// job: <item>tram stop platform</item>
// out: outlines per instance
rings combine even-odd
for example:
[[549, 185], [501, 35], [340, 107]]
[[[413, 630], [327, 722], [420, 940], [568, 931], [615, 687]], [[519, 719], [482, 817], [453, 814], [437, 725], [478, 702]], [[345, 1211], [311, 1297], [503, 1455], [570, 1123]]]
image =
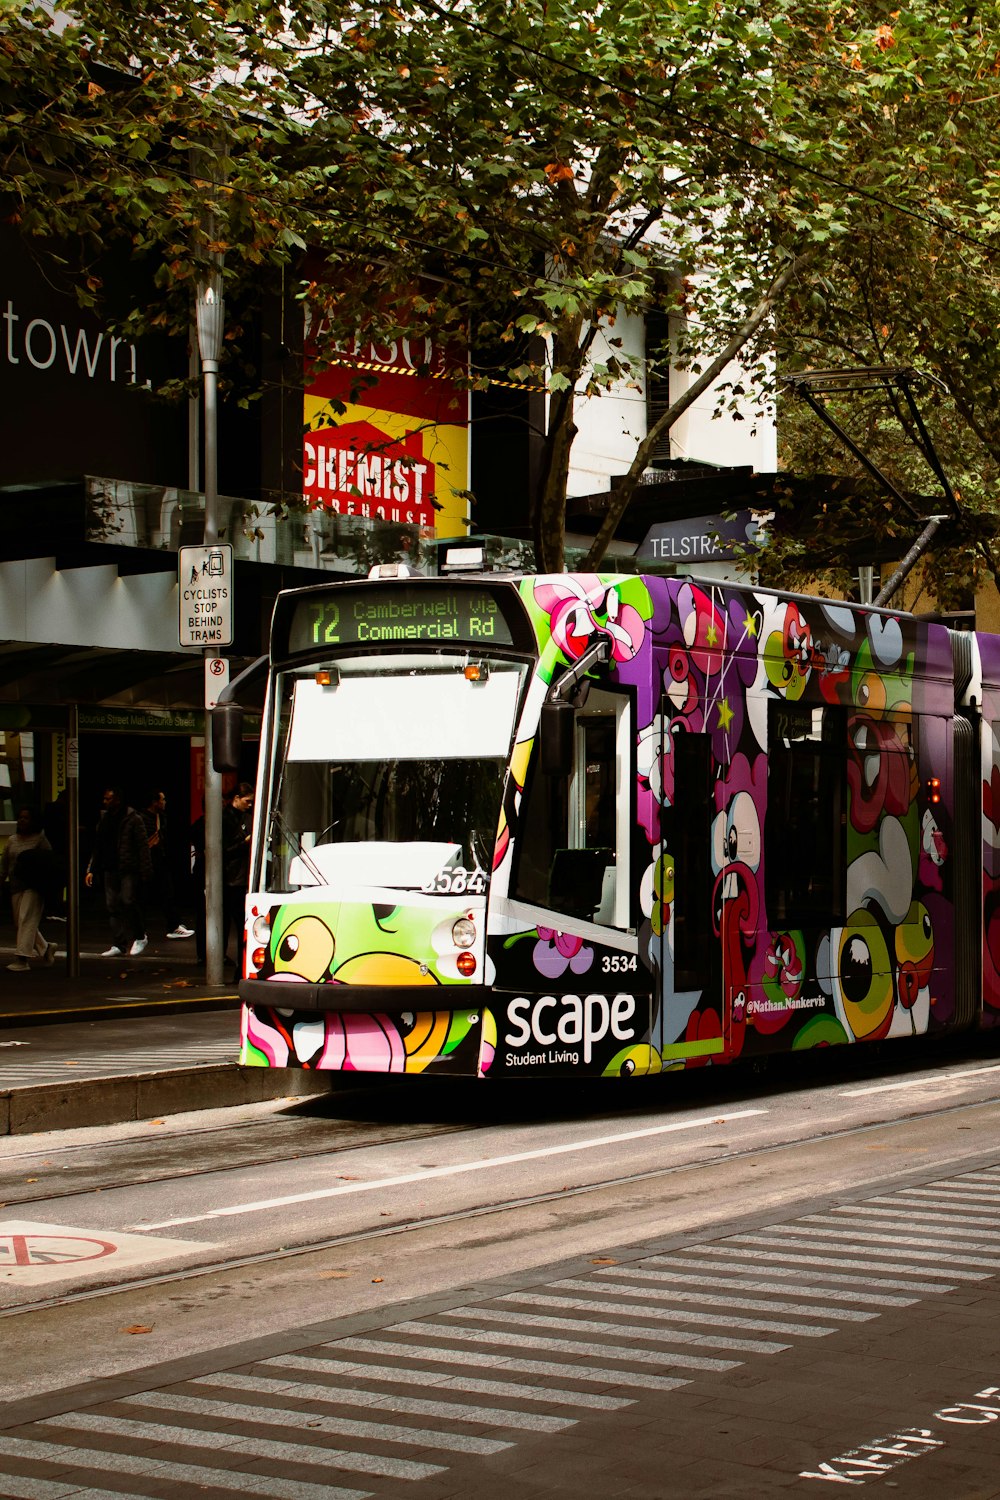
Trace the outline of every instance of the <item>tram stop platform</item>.
[[55, 925], [49, 935], [58, 943], [55, 961], [50, 967], [33, 965], [27, 974], [7, 970], [15, 956], [10, 936], [0, 937], [0, 1135], [97, 1126], [207, 1108], [224, 1107], [328, 1090], [329, 1079], [309, 1073], [238, 1067], [239, 1004], [234, 985], [208, 987], [191, 939], [151, 941], [141, 957], [106, 959], [85, 936], [78, 979], [68, 977], [62, 930]]

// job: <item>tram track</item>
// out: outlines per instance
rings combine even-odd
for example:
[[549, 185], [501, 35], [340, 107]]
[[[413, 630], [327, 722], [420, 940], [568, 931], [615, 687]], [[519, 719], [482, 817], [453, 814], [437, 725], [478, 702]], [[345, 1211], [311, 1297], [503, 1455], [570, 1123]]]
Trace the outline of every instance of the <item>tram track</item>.
[[[909, 1129], [915, 1120], [937, 1120], [988, 1106], [996, 1100], [967, 1100], [902, 1114], [894, 1120], [862, 1123], [848, 1128], [821, 1130], [807, 1140], [777, 1140], [770, 1144], [740, 1148], [708, 1143], [718, 1154], [642, 1171], [625, 1173], [533, 1194], [521, 1194], [448, 1212], [409, 1216], [400, 1222], [367, 1226], [345, 1233], [246, 1254], [226, 1256], [105, 1285], [89, 1286], [16, 1306], [0, 1308], [0, 1320], [66, 1308], [104, 1298], [140, 1293], [258, 1268], [266, 1268], [333, 1251], [390, 1241], [414, 1234], [460, 1226], [557, 1203], [564, 1205], [601, 1194], [612, 1194], [671, 1179], [737, 1170], [752, 1158], [756, 1163], [805, 1151], [825, 1150], [838, 1141], [848, 1145], [867, 1135]], [[963, 1148], [953, 1156], [902, 1166], [895, 1172], [878, 1174], [880, 1185], [893, 1188], [931, 1180], [945, 1170], [971, 1170], [981, 1163], [993, 1163], [998, 1155], [995, 1145], [980, 1151]], [[832, 1204], [849, 1203], [871, 1192], [870, 1176], [852, 1189], [793, 1197], [796, 1212]], [[708, 1200], [711, 1196], [711, 1182], [699, 1185], [699, 1195]], [[754, 1215], [744, 1207], [739, 1222], [749, 1222]], [[593, 1222], [594, 1214], [575, 1215], [578, 1222]], [[575, 1217], [562, 1212], [560, 1221], [563, 1228]], [[703, 1233], [709, 1219], [690, 1233]], [[773, 1208], [768, 1210], [768, 1223], [774, 1218]]]

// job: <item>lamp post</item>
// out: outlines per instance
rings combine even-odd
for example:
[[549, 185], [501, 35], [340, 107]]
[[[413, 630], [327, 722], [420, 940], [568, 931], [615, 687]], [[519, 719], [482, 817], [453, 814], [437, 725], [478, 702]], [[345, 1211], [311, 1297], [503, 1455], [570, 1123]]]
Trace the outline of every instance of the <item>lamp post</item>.
[[[217, 442], [218, 438], [218, 367], [222, 346], [224, 319], [221, 270], [216, 269], [197, 287], [196, 316], [204, 395], [204, 484], [205, 506], [203, 541], [206, 547], [218, 542]], [[221, 776], [215, 769], [212, 758], [209, 716], [206, 706], [205, 723], [205, 900], [206, 980], [209, 985], [223, 984], [224, 955], [222, 941], [222, 819]], [[217, 654], [206, 647], [205, 657]]]

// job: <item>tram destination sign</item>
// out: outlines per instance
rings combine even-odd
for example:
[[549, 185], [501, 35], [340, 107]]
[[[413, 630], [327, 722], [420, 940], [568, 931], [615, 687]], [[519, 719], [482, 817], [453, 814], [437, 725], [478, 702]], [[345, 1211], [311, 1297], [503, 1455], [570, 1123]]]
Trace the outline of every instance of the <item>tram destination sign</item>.
[[231, 544], [216, 544], [209, 546], [184, 546], [178, 549], [179, 640], [181, 647], [225, 647], [233, 644], [233, 549]]
[[460, 642], [472, 645], [513, 645], [512, 630], [497, 598], [487, 587], [467, 589], [446, 585], [427, 587], [391, 584], [374, 587], [347, 587], [295, 598], [289, 625], [288, 649], [290, 654], [348, 646], [381, 645], [412, 642], [434, 646]]

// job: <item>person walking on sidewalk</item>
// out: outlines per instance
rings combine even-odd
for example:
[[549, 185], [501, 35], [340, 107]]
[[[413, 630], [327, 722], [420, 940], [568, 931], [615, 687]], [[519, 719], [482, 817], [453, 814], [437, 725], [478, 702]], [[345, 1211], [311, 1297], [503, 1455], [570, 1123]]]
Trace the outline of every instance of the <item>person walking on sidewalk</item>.
[[142, 884], [152, 879], [152, 861], [144, 822], [139, 813], [125, 804], [119, 788], [109, 787], [103, 793], [103, 810], [97, 826], [94, 851], [85, 875], [85, 883], [90, 888], [98, 877], [102, 877], [113, 945], [101, 955], [106, 957], [137, 956], [145, 950], [148, 940], [141, 905]]
[[161, 789], [151, 793], [141, 814], [145, 826], [152, 864], [151, 895], [163, 911], [168, 939], [185, 939], [194, 936], [194, 929], [182, 924], [175, 896], [165, 816], [166, 797]]
[[248, 888], [253, 799], [253, 788], [248, 782], [240, 782], [230, 804], [223, 807], [222, 832], [223, 856], [223, 957], [227, 951], [230, 928], [234, 930], [236, 951], [233, 982], [238, 982], [243, 976], [245, 939], [245, 899]]
[[45, 904], [54, 884], [55, 864], [51, 847], [32, 809], [22, 808], [18, 813], [15, 832], [8, 840], [0, 857], [0, 883], [9, 882], [16, 935], [16, 959], [6, 967], [13, 972], [28, 972], [31, 958], [38, 956], [46, 966], [53, 964], [56, 952], [56, 944], [45, 940], [39, 928]]

